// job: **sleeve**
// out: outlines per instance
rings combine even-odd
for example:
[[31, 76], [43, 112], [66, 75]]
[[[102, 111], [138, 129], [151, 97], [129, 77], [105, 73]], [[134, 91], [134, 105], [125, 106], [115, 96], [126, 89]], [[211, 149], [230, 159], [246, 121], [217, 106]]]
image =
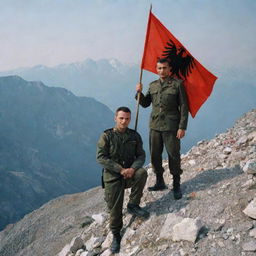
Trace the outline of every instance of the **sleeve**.
[[143, 143], [141, 137], [137, 132], [136, 134], [136, 142], [137, 140], [136, 147], [136, 157], [132, 165], [131, 164], [131, 168], [135, 169], [136, 170], [142, 167], [143, 167], [145, 160], [145, 152], [143, 148]]
[[109, 155], [110, 155], [109, 152], [110, 146], [109, 139], [106, 133], [103, 133], [100, 138], [97, 145], [97, 151], [96, 158], [98, 163], [105, 169], [118, 173], [120, 173], [122, 166], [111, 159]]
[[188, 104], [186, 92], [184, 86], [182, 82], [179, 87], [179, 96], [180, 114], [181, 116], [179, 125], [179, 129], [181, 129], [186, 130], [188, 121]]
[[[151, 97], [150, 90], [148, 90], [145, 96], [141, 91], [140, 96], [140, 100], [139, 102], [141, 106], [145, 108], [149, 106], [150, 106], [151, 102], [152, 102]], [[138, 97], [138, 92], [135, 97], [136, 101]]]

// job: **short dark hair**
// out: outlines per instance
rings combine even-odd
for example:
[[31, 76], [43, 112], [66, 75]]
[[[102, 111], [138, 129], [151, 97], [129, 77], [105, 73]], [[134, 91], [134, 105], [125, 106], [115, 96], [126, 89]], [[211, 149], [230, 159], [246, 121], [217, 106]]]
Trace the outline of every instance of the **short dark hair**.
[[160, 64], [167, 63], [168, 63], [169, 67], [170, 65], [170, 63], [168, 59], [166, 58], [158, 58], [157, 61], [157, 63], [162, 63]]
[[117, 114], [120, 110], [121, 111], [128, 113], [131, 113], [131, 111], [128, 107], [122, 106], [118, 108], [117, 109], [115, 113]]

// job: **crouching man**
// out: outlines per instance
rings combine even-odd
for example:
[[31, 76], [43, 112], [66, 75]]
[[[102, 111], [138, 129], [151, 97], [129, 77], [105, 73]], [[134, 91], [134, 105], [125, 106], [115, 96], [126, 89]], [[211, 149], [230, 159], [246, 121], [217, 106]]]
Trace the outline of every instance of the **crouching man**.
[[105, 197], [110, 215], [110, 228], [113, 234], [113, 240], [111, 246], [112, 253], [118, 253], [120, 249], [121, 236], [120, 232], [123, 226], [122, 213], [123, 208], [124, 192], [125, 188], [131, 188], [131, 192], [127, 209], [128, 213], [132, 214], [139, 217], [148, 218], [150, 214], [139, 206], [143, 191], [147, 178], [147, 174], [146, 170], [142, 168], [145, 160], [145, 152], [143, 149], [141, 136], [134, 130], [128, 128], [131, 118], [131, 112], [129, 108], [125, 107], [121, 107], [116, 110], [115, 117], [115, 127], [104, 131], [98, 142], [97, 149], [97, 161], [104, 167], [103, 179], [105, 190]]

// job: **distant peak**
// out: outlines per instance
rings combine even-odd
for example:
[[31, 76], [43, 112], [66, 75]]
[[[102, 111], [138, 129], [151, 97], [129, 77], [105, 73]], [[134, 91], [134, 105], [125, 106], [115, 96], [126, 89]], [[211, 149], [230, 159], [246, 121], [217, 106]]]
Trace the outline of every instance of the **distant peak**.
[[17, 75], [7, 75], [9, 76], [4, 76], [0, 77], [2, 79], [9, 80], [24, 81], [26, 81], [24, 79]]
[[116, 68], [120, 67], [121, 63], [116, 59], [110, 59], [109, 61], [110, 65], [111, 65], [115, 68]]

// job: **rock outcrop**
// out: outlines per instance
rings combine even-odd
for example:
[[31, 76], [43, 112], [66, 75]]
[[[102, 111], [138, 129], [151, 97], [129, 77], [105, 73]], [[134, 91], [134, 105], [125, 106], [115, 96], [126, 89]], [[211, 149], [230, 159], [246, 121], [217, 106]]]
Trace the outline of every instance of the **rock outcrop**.
[[[151, 213], [150, 219], [146, 220], [135, 218], [127, 213], [126, 206], [128, 201], [129, 189], [125, 192], [124, 215], [124, 227], [122, 237], [120, 256], [146, 256], [150, 255], [155, 256], [214, 256], [218, 255], [233, 256], [254, 256], [256, 251], [256, 222], [255, 218], [256, 182], [255, 166], [256, 160], [256, 110], [252, 110], [237, 121], [234, 127], [208, 141], [201, 141], [186, 154], [182, 156], [182, 166], [183, 170], [182, 183], [183, 198], [179, 200], [174, 200], [170, 185], [168, 190], [157, 192], [149, 192], [145, 189], [141, 204]], [[56, 255], [60, 256], [111, 255], [109, 248], [112, 236], [109, 231], [103, 199], [103, 192], [100, 187], [82, 194], [72, 195], [50, 202], [29, 215], [19, 222], [0, 233], [1, 244], [0, 249], [1, 256]], [[165, 180], [168, 184], [172, 184], [172, 178], [168, 171], [168, 162], [163, 160], [163, 165], [166, 169]], [[147, 186], [154, 184], [155, 177], [149, 164]], [[44, 214], [48, 212], [49, 219], [40, 214]], [[58, 216], [53, 212], [58, 210]], [[46, 227], [45, 224], [51, 220]], [[47, 235], [51, 237], [47, 240]]]

